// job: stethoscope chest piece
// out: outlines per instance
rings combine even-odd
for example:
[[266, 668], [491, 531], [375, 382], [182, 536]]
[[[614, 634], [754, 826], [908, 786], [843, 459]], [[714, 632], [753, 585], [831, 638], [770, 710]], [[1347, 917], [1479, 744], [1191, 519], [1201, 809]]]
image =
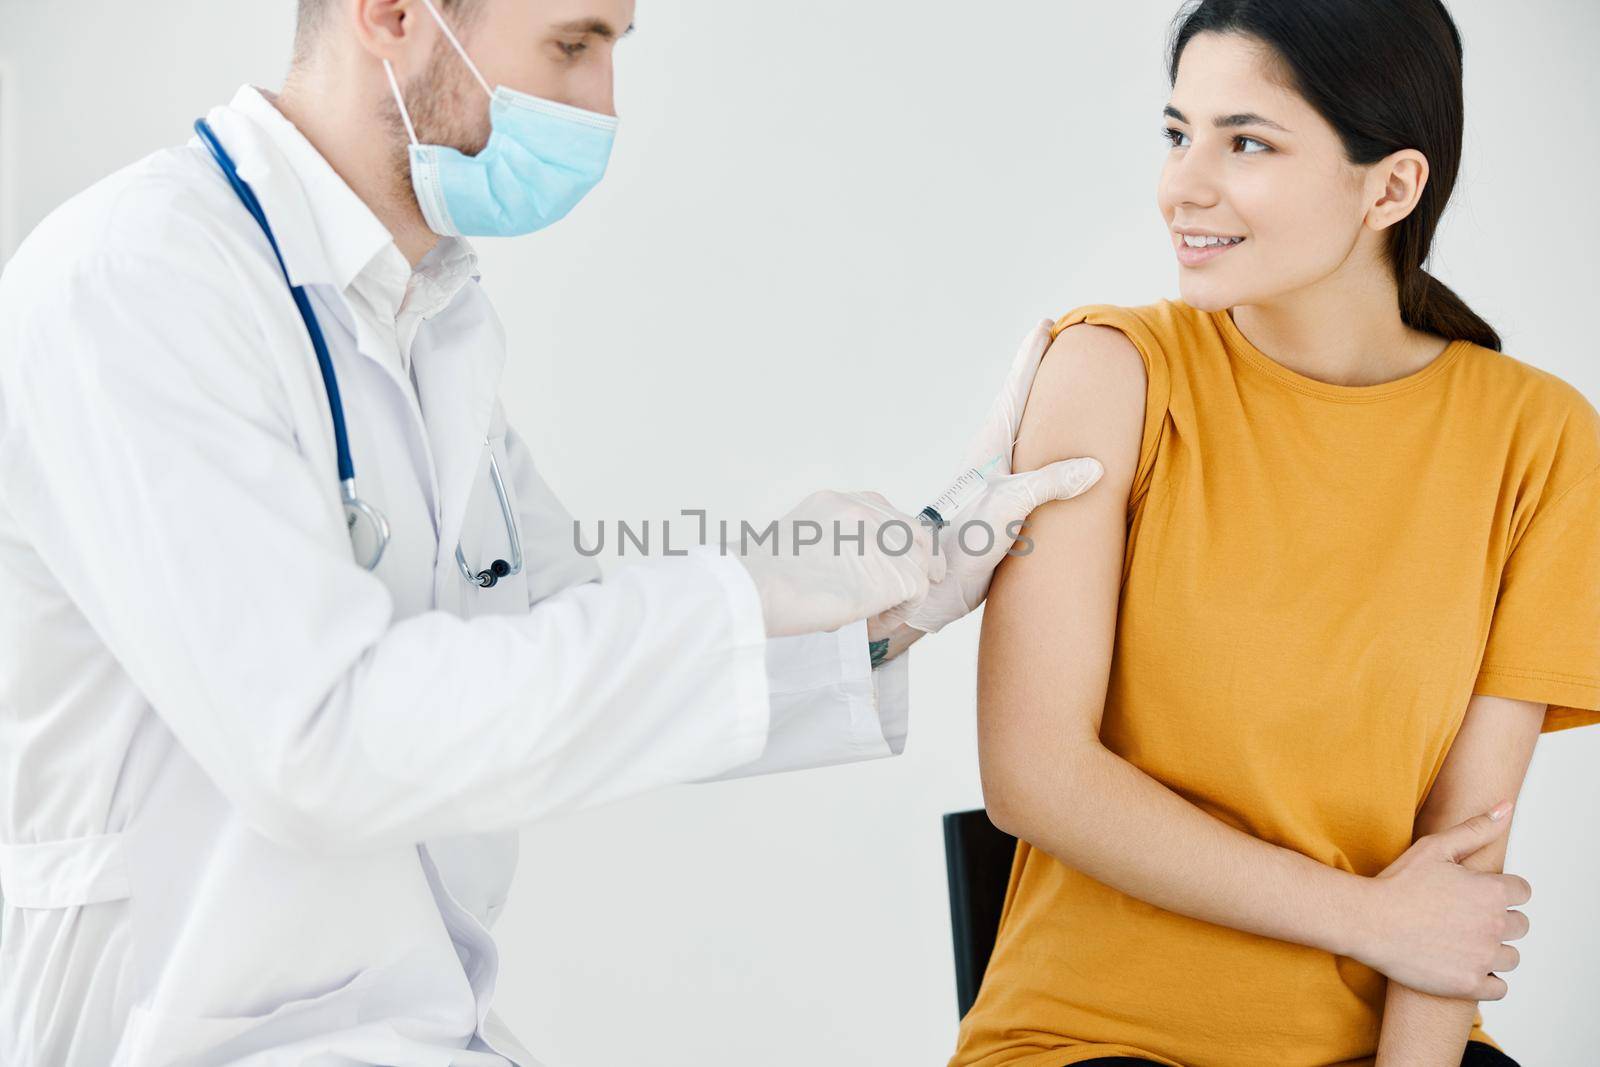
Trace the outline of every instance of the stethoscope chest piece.
[[344, 484], [343, 505], [345, 520], [355, 559], [359, 565], [372, 571], [381, 559], [390, 537], [388, 522], [382, 513], [355, 495], [353, 482]]
[[485, 569], [475, 572], [467, 562], [459, 539], [455, 553], [458, 568], [464, 579], [483, 588], [492, 588], [500, 579], [520, 573], [524, 562], [515, 516], [507, 495], [499, 467], [491, 447], [488, 452], [491, 479], [507, 535], [511, 558], [509, 562], [504, 559], [496, 559]]

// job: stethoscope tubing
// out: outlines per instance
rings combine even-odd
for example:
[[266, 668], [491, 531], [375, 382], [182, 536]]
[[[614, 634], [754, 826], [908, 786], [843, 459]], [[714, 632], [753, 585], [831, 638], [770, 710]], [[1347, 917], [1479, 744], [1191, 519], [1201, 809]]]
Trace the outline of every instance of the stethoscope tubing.
[[349, 502], [354, 496], [354, 474], [341, 396], [330, 354], [318, 320], [303, 287], [292, 282], [280, 249], [263, 210], [249, 185], [239, 176], [236, 166], [204, 118], [195, 120], [194, 129], [219, 165], [236, 194], [265, 234], [306, 328], [315, 352], [329, 402], [335, 440], [338, 474], [345, 500]]

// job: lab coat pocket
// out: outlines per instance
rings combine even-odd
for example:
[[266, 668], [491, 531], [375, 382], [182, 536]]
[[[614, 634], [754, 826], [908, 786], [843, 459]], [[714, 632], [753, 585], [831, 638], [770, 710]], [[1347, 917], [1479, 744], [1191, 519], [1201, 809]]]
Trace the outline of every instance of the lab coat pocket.
[[[515, 565], [522, 552], [519, 507], [505, 444], [505, 433], [490, 434], [479, 463], [462, 532], [461, 548], [468, 568], [474, 575], [486, 569], [499, 559]], [[491, 587], [472, 586], [467, 592], [464, 613], [467, 617], [486, 614], [524, 614], [529, 606], [527, 563], [525, 559], [519, 572], [500, 579]], [[492, 473], [497, 466], [500, 476], [499, 484], [504, 494], [504, 504]]]
[[443, 1034], [455, 1034], [472, 1023], [473, 1000], [464, 982], [458, 990], [440, 990], [437, 1004], [442, 1017], [448, 1004], [455, 1008], [447, 1026], [437, 1025], [443, 1020], [409, 1017], [396, 988], [407, 981], [401, 967], [363, 968], [343, 983], [315, 996], [286, 1001], [267, 1013], [247, 1016], [191, 1016], [134, 1006], [113, 1067], [224, 1067], [264, 1053], [273, 1062], [320, 1062], [319, 1055], [347, 1063], [359, 1056], [359, 1062], [400, 1063], [448, 1067], [450, 1055], [438, 1051]]
[[368, 972], [363, 971], [331, 990], [317, 996], [286, 1002], [266, 1014], [246, 1016], [191, 1016], [153, 1010], [144, 1006], [132, 1007], [116, 1067], [208, 1067], [230, 1063], [246, 1055], [347, 1030], [356, 1025], [360, 1012], [360, 989]]

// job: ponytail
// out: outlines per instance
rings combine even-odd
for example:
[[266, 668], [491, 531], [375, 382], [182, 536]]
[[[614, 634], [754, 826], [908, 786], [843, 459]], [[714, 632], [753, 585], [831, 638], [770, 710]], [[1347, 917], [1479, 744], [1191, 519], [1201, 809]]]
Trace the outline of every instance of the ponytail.
[[1482, 347], [1500, 351], [1501, 340], [1497, 332], [1468, 306], [1455, 292], [1418, 266], [1402, 277], [1399, 287], [1399, 301], [1402, 320], [1407, 326], [1451, 339], [1464, 339]]

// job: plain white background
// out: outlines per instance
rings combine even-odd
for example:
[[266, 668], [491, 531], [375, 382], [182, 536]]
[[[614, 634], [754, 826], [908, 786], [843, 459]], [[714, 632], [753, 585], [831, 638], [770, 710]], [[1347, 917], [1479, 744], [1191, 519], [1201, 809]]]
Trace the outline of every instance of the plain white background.
[[[1163, 49], [1178, 0], [947, 2], [816, 0], [803, 4], [716, 0], [641, 0], [636, 34], [619, 49], [619, 137], [607, 180], [563, 225], [521, 242], [481, 242], [485, 279], [512, 338], [503, 395], [554, 487], [579, 517], [661, 521], [688, 507], [764, 523], [814, 488], [877, 489], [910, 510], [942, 489], [1021, 337], [1035, 321], [1089, 302], [1142, 303], [1177, 294], [1176, 267], [1153, 198], [1162, 155]], [[979, 804], [973, 698], [977, 619], [970, 618], [912, 649], [912, 731], [905, 755], [886, 761], [670, 791], [553, 821], [525, 832], [519, 881], [501, 926], [500, 1011], [543, 1058], [560, 1067], [944, 1063], [957, 1027], [939, 815]], [[1586, 0], [1457, 0], [1451, 5], [1466, 40], [1465, 167], [1429, 266], [1503, 333], [1506, 351], [1600, 397], [1591, 317], [1600, 229], [1592, 194], [1598, 158], [1589, 107], [1600, 95], [1592, 54], [1600, 9]], [[0, 63], [9, 69], [0, 124], [0, 258], [55, 205], [115, 168], [187, 136], [189, 123], [244, 82], [280, 85], [292, 31], [293, 0], [0, 0]], [[1484, 1005], [1488, 1029], [1528, 1067], [1580, 1067], [1600, 1048], [1600, 944], [1594, 814], [1600, 807], [1600, 728], [1542, 738], [1516, 817], [1507, 867], [1532, 881], [1531, 931], [1505, 1001]]]

